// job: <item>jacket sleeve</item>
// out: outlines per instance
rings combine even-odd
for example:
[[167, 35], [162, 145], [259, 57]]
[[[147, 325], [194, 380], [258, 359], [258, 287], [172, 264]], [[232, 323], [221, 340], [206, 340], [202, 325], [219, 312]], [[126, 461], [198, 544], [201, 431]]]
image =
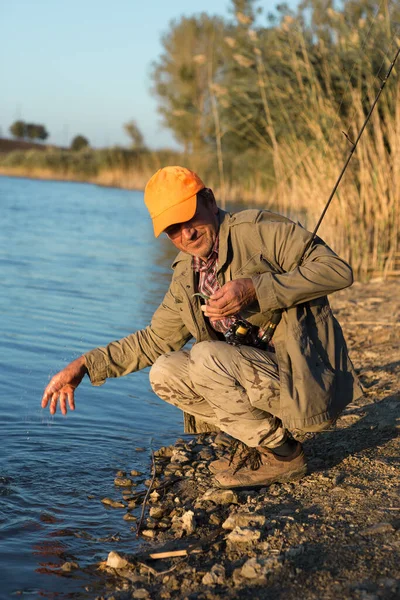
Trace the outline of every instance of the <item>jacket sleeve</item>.
[[154, 314], [150, 325], [144, 329], [136, 332], [120, 340], [112, 342], [105, 347], [100, 347], [88, 352], [84, 356], [92, 385], [98, 386], [105, 383], [106, 378], [119, 377], [152, 365], [159, 356], [167, 352], [179, 350], [192, 336], [184, 324], [176, 307], [173, 294], [170, 287], [163, 301]]
[[316, 238], [307, 252], [300, 267], [297, 263], [311, 234], [300, 226], [290, 221], [282, 222], [267, 222], [262, 213], [256, 224], [261, 245], [261, 251], [263, 255], [276, 269], [275, 273], [270, 272], [257, 275], [252, 277], [261, 311], [265, 312], [271, 310], [289, 307], [318, 298], [351, 285], [353, 281], [353, 277], [351, 267], [331, 250], [320, 238]]

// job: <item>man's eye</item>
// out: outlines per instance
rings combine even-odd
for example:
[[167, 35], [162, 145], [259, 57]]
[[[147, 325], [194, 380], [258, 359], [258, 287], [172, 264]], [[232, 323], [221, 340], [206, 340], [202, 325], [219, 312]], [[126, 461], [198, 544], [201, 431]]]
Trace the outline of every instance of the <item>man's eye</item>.
[[166, 234], [171, 237], [176, 235], [179, 233], [180, 229], [180, 224], [176, 224], [178, 225], [173, 225], [166, 228], [165, 231]]

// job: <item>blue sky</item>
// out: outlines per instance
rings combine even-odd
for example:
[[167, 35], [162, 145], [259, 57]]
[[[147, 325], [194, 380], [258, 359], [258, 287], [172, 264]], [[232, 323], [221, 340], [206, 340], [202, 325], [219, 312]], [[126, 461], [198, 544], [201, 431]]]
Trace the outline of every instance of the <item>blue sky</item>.
[[[162, 53], [161, 38], [172, 19], [201, 12], [228, 16], [230, 4], [229, 0], [76, 0], [0, 0], [0, 135], [9, 136], [8, 128], [16, 118], [45, 124], [51, 135], [48, 142], [67, 146], [75, 134], [84, 134], [95, 147], [117, 144], [129, 145], [129, 141], [123, 130], [123, 123], [135, 118], [147, 142], [151, 148], [176, 147], [172, 134], [161, 126], [156, 99], [151, 95], [149, 74], [151, 63]], [[272, 11], [276, 3], [263, 0], [260, 4], [265, 12]], [[293, 0], [287, 3], [294, 6], [297, 1]]]

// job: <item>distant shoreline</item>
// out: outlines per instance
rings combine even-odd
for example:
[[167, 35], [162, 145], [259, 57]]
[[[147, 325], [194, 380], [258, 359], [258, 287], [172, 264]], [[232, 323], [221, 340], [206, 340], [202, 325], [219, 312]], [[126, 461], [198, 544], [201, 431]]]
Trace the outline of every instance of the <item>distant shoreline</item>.
[[58, 173], [49, 169], [26, 169], [18, 167], [0, 167], [0, 176], [20, 178], [25, 178], [34, 180], [57, 181], [82, 183], [86, 183], [103, 186], [130, 190], [143, 191], [147, 180], [142, 182], [142, 185], [138, 185], [137, 180], [142, 178], [135, 176], [130, 178], [129, 174], [125, 174], [118, 180], [117, 174], [113, 175], [102, 173], [92, 178], [83, 177], [81, 178], [77, 176], [63, 173]]

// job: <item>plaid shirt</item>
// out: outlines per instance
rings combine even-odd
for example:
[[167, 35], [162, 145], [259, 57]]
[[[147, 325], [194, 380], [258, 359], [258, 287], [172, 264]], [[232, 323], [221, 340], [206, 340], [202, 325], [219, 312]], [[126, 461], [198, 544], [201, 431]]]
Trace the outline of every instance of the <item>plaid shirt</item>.
[[[219, 237], [217, 236], [212, 250], [206, 261], [202, 261], [199, 257], [193, 255], [192, 265], [194, 271], [199, 273], [199, 283], [198, 287], [200, 292], [208, 296], [212, 296], [221, 287], [217, 279], [218, 256], [219, 244]], [[233, 325], [239, 316], [239, 315], [232, 316], [217, 320], [210, 320], [211, 325], [216, 331], [224, 333]]]

